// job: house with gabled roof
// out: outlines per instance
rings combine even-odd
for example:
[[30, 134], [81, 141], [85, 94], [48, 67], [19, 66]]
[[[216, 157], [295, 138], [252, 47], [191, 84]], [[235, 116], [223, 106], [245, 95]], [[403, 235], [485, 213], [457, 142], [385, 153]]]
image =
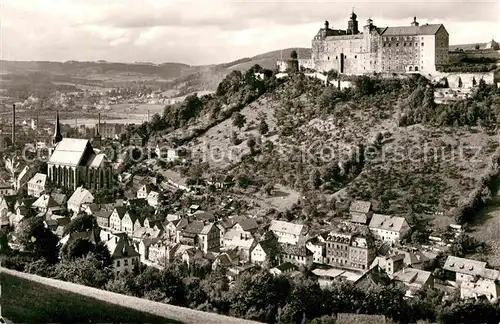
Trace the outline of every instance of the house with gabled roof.
[[397, 243], [409, 232], [410, 228], [408, 223], [405, 218], [386, 215], [377, 214], [373, 214], [372, 218], [369, 224], [369, 228], [375, 238], [379, 240], [385, 241], [392, 244]]
[[486, 269], [486, 262], [463, 258], [452, 256], [448, 256], [443, 268], [447, 273], [452, 275], [451, 278], [453, 280], [458, 284], [462, 282], [473, 282], [484, 274]]
[[250, 260], [252, 263], [263, 264], [268, 264], [272, 265], [276, 260], [277, 255], [279, 250], [277, 238], [273, 234], [265, 236], [261, 241], [256, 242], [256, 243], [250, 250]]
[[155, 191], [150, 191], [146, 198], [148, 205], [155, 208], [159, 206], [160, 205], [161, 195], [159, 192]]
[[289, 244], [281, 244], [280, 249], [280, 258], [281, 262], [290, 262], [298, 266], [302, 265], [303, 266], [308, 267], [312, 266], [313, 262], [313, 254], [310, 250], [306, 248], [305, 243], [303, 244], [295, 244], [297, 245]]
[[62, 207], [58, 205], [56, 201], [49, 195], [47, 194], [42, 194], [32, 205], [32, 207], [37, 209], [39, 212], [43, 212], [43, 213], [47, 212], [49, 208], [63, 209], [62, 208]]
[[140, 199], [145, 199], [147, 198], [149, 193], [153, 190], [153, 188], [152, 184], [147, 183], [142, 185], [137, 192], [137, 198]]
[[128, 236], [124, 233], [117, 233], [112, 235], [112, 236], [105, 244], [109, 251], [113, 261], [113, 266], [115, 274], [118, 275], [129, 272], [133, 271], [134, 266], [139, 265], [140, 259], [140, 255], [135, 248], [129, 241]]
[[115, 207], [109, 219], [109, 228], [115, 231], [122, 231], [122, 220], [123, 218], [126, 213], [126, 208], [123, 206], [119, 206]]
[[112, 211], [105, 209], [101, 209], [94, 213], [98, 226], [102, 228], [109, 228], [110, 226], [110, 218], [113, 212], [114, 211]]
[[304, 225], [287, 222], [284, 221], [272, 220], [269, 229], [271, 231], [275, 234], [278, 239], [278, 242], [283, 243], [290, 244], [294, 245], [298, 243], [299, 239], [307, 232], [307, 227]]
[[37, 198], [46, 190], [47, 174], [37, 173], [28, 181], [27, 186], [27, 191], [29, 196], [37, 197]]
[[295, 271], [298, 271], [298, 267], [294, 264], [290, 262], [284, 262], [277, 266], [270, 269], [269, 271], [272, 275], [276, 276], [281, 275], [285, 275], [291, 273]]
[[371, 210], [372, 207], [371, 202], [367, 201], [355, 200], [350, 204], [349, 213], [351, 218], [351, 222], [356, 223], [363, 224], [365, 225], [369, 223], [372, 215], [373, 214]]
[[82, 205], [91, 203], [94, 201], [94, 197], [89, 190], [86, 189], [82, 186], [81, 186], [77, 188], [68, 200], [67, 205], [69, 210], [75, 213], [79, 212], [82, 206]]

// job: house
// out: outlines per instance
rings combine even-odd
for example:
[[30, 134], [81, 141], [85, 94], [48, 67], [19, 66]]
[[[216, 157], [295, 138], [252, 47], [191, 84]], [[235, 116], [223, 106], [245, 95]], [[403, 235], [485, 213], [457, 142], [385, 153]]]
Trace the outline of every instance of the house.
[[226, 188], [233, 185], [235, 183], [233, 177], [229, 175], [225, 174], [217, 174], [219, 175], [214, 175], [208, 178], [206, 181], [207, 184], [215, 187], [221, 189]]
[[[196, 248], [192, 248], [186, 249], [181, 253], [181, 258], [182, 262], [183, 262], [189, 266], [193, 264], [196, 260], [199, 260], [203, 258], [203, 252]], [[176, 256], [178, 255], [177, 253]]]
[[217, 256], [212, 264], [212, 270], [216, 270], [216, 269], [221, 267], [226, 268], [228, 268], [232, 266], [237, 266], [240, 262], [241, 257], [240, 252], [240, 250], [236, 247], [234, 248], [226, 250], [228, 251], [223, 252]]
[[161, 241], [160, 240], [159, 238], [144, 238], [140, 240], [138, 246], [137, 244], [138, 252], [140, 255], [140, 261], [144, 263], [148, 263], [146, 262], [149, 261], [149, 252], [150, 246]]
[[188, 223], [185, 227], [177, 229], [177, 242], [195, 247], [199, 247], [205, 254], [209, 251], [216, 252], [219, 250], [220, 244], [220, 232], [217, 227], [214, 223], [205, 223], [201, 221], [195, 221]]
[[322, 235], [318, 235], [318, 236], [312, 239], [308, 240], [305, 247], [313, 253], [313, 262], [318, 264], [322, 264], [325, 263], [326, 251], [326, 242], [325, 237], [324, 239]]
[[115, 207], [109, 219], [109, 226], [111, 230], [118, 231], [122, 231], [122, 220], [126, 212], [126, 211], [125, 207], [121, 206], [116, 206], [118, 207]]
[[240, 249], [241, 259], [246, 262], [250, 262], [251, 255], [250, 252], [256, 244], [255, 239], [245, 232], [241, 232], [233, 229], [227, 232], [224, 236], [224, 244], [222, 249], [225, 250], [236, 248]]
[[434, 284], [434, 280], [431, 272], [418, 269], [408, 268], [403, 268], [403, 269], [393, 274], [392, 279], [403, 284], [407, 287], [406, 296], [411, 297], [415, 296], [415, 292], [421, 289], [429, 288], [433, 288]]
[[130, 237], [134, 233], [134, 229], [135, 221], [136, 221], [138, 217], [134, 214], [126, 211], [121, 220], [121, 231], [126, 232]]
[[113, 266], [115, 274], [118, 275], [122, 273], [130, 272], [133, 270], [134, 266], [139, 264], [140, 260], [140, 256], [134, 247], [129, 241], [125, 233], [117, 233], [112, 235], [112, 236], [105, 244], [109, 251], [113, 261]]
[[37, 209], [39, 212], [43, 212], [43, 213], [47, 212], [50, 208], [55, 209], [62, 209], [56, 201], [50, 195], [46, 194], [42, 194], [32, 205], [32, 207]]
[[373, 261], [370, 267], [370, 269], [377, 267], [385, 272], [388, 276], [392, 278], [394, 274], [404, 269], [405, 268], [404, 259], [404, 254], [394, 254], [386, 257], [381, 256], [377, 256]]
[[159, 192], [155, 191], [150, 191], [146, 198], [148, 205], [155, 208], [159, 206], [160, 204], [161, 197]]
[[491, 302], [496, 302], [498, 299], [500, 291], [498, 284], [494, 281], [486, 279], [480, 278], [475, 282], [463, 282], [460, 286], [460, 293], [461, 299], [478, 298], [484, 296]]
[[372, 218], [369, 224], [369, 228], [375, 238], [384, 241], [388, 242], [392, 244], [397, 243], [407, 234], [410, 228], [405, 218], [378, 214], [373, 214]]
[[67, 197], [65, 194], [54, 192], [53, 191], [50, 195], [55, 202], [60, 206], [62, 206], [66, 205], [67, 201]]
[[113, 212], [109, 210], [103, 209], [100, 210], [94, 213], [98, 226], [102, 228], [109, 228], [110, 226], [110, 218]]
[[150, 184], [143, 184], [137, 192], [137, 198], [140, 199], [145, 199], [149, 196], [148, 195], [152, 190], [152, 185]]
[[274, 263], [278, 248], [278, 244], [276, 239], [268, 238], [256, 243], [250, 250], [250, 260], [252, 263], [265, 264], [272, 264]]
[[349, 210], [349, 213], [351, 218], [351, 222], [356, 223], [363, 224], [365, 225], [369, 223], [372, 215], [371, 208], [372, 207], [371, 202], [358, 200], [356, 200], [351, 203]]
[[38, 197], [46, 190], [47, 174], [37, 173], [28, 181], [27, 187], [27, 191], [29, 196]]
[[167, 190], [175, 191], [177, 190], [190, 191], [190, 187], [187, 183], [187, 178], [184, 177], [179, 173], [175, 171], [171, 170], [162, 170], [161, 173], [163, 176], [165, 180], [164, 179], [163, 187]]
[[326, 249], [326, 254], [325, 263], [335, 267], [359, 270], [363, 271], [367, 270], [375, 257], [376, 250], [375, 245], [371, 237], [366, 235], [354, 233], [346, 231], [332, 231], [327, 237], [325, 241]]
[[130, 145], [138, 147], [143, 147], [145, 143], [145, 137], [137, 132], [133, 133], [129, 140], [130, 144]]
[[[486, 262], [479, 261], [452, 256], [448, 256], [448, 257], [442, 269], [448, 273], [446, 274], [451, 275], [451, 279], [460, 285], [463, 282], [473, 282], [484, 274], [486, 269]], [[487, 275], [491, 272], [486, 271]]]
[[405, 266], [418, 269], [423, 269], [431, 260], [426, 254], [421, 251], [417, 249], [410, 249], [406, 250], [401, 248], [399, 249], [394, 248], [390, 251], [393, 253], [403, 254], [404, 256], [404, 262]]
[[13, 195], [16, 193], [13, 187], [13, 186], [14, 185], [9, 182], [2, 180], [0, 180], [0, 195], [4, 195], [8, 196]]
[[313, 263], [313, 253], [304, 246], [306, 245], [299, 244], [295, 245], [291, 244], [281, 244], [280, 258], [281, 262], [290, 262], [294, 264], [299, 266], [301, 265], [306, 267], [310, 267]]
[[88, 204], [93, 202], [94, 201], [94, 197], [90, 192], [90, 191], [86, 189], [82, 186], [81, 186], [77, 188], [76, 189], [69, 199], [67, 203], [67, 206], [68, 210], [77, 213], [79, 212], [83, 204]]
[[270, 269], [269, 271], [272, 275], [276, 276], [281, 275], [285, 275], [289, 273], [291, 273], [295, 271], [298, 271], [298, 267], [294, 264], [289, 262], [284, 262], [277, 266]]
[[278, 242], [281, 243], [291, 244], [293, 245], [297, 244], [301, 236], [305, 235], [306, 229], [305, 225], [296, 224], [284, 221], [272, 220], [269, 229], [271, 231], [275, 234], [278, 239]]
[[26, 165], [17, 177], [15, 187], [18, 190], [24, 187], [28, 182], [35, 174], [36, 173], [36, 169], [37, 168]]

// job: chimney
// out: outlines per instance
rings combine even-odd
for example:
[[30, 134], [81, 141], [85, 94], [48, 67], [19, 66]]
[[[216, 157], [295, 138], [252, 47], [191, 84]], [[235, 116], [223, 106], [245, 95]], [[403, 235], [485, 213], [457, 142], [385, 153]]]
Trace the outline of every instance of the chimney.
[[100, 135], [100, 129], [101, 117], [99, 112], [98, 114], [98, 123], [96, 133], [96, 135]]
[[15, 142], [15, 123], [16, 123], [15, 104], [13, 104], [12, 113], [12, 143], [14, 146]]

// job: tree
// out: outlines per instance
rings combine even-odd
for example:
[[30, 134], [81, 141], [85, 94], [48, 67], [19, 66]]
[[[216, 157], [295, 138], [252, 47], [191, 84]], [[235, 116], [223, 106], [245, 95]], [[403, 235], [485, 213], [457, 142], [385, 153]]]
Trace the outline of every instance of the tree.
[[241, 128], [245, 125], [246, 121], [245, 115], [244, 117], [241, 113], [238, 112], [234, 112], [232, 117], [233, 121], [233, 126], [237, 126], [236, 127], [241, 130]]
[[322, 184], [321, 175], [320, 171], [318, 169], [314, 169], [310, 176], [310, 184], [313, 189], [318, 189], [321, 185]]
[[16, 236], [19, 244], [24, 247], [26, 251], [31, 252], [36, 259], [45, 258], [50, 263], [55, 263], [58, 258], [58, 250], [57, 246], [59, 241], [56, 235], [52, 233], [49, 229], [45, 227], [42, 218], [29, 218], [27, 219], [23, 219], [16, 232]]
[[249, 147], [251, 154], [254, 154], [255, 147], [256, 145], [256, 141], [254, 137], [252, 136], [250, 136], [247, 141], [247, 146]]
[[95, 254], [91, 252], [85, 256], [74, 260], [58, 263], [55, 269], [56, 277], [58, 279], [88, 286], [100, 288], [106, 285], [109, 279], [113, 277], [111, 267], [106, 266], [103, 262], [98, 259]]
[[94, 250], [94, 245], [86, 238], [77, 238], [70, 241], [62, 247], [61, 252], [61, 256], [63, 260], [72, 260], [86, 256], [89, 253]]
[[462, 88], [463, 85], [461, 77], [459, 77], [458, 80], [458, 87], [461, 88]]
[[259, 131], [261, 135], [263, 135], [267, 134], [269, 130], [269, 126], [268, 125], [264, 119], [261, 119], [259, 125]]
[[477, 82], [474, 76], [472, 80], [472, 85], [475, 86], [477, 85]]
[[64, 231], [64, 235], [66, 235], [70, 233], [80, 232], [84, 232], [92, 230], [93, 227], [97, 226], [95, 218], [90, 215], [86, 214], [81, 214], [83, 215], [79, 215], [75, 218], [66, 226]]

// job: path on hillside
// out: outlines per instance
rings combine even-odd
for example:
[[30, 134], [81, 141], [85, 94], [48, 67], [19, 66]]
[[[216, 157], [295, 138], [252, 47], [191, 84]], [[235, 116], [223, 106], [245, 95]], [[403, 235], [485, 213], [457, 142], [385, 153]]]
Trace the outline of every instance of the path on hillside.
[[219, 324], [259, 323], [256, 322], [220, 315], [213, 313], [204, 312], [147, 300], [135, 297], [110, 292], [103, 290], [67, 282], [20, 272], [0, 267], [0, 273], [4, 273], [35, 282], [81, 295], [114, 304], [159, 316], [167, 319], [187, 323]]

